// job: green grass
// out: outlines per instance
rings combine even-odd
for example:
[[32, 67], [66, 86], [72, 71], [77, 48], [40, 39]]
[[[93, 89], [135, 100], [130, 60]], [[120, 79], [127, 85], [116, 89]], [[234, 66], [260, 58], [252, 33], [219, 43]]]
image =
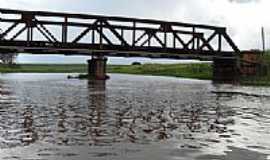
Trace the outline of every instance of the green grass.
[[87, 66], [86, 65], [78, 64], [56, 64], [23, 64], [21, 65], [8, 66], [6, 65], [0, 65], [0, 72], [3, 73], [82, 73], [86, 72], [87, 68]]
[[182, 77], [186, 78], [207, 79], [211, 79], [212, 77], [212, 69], [211, 64], [144, 64], [144, 65], [124, 66], [109, 66], [108, 71], [110, 73], [116, 73], [133, 74], [146, 75], [163, 76]]
[[[210, 64], [145, 64], [143, 65], [108, 65], [107, 71], [110, 73], [136, 74], [143, 75], [165, 76], [182, 77], [186, 78], [207, 79], [212, 79], [212, 68]], [[69, 64], [65, 65], [57, 64], [24, 64], [20, 65], [10, 66], [0, 65], [0, 72], [3, 73], [86, 73], [87, 69], [87, 65], [79, 64]]]

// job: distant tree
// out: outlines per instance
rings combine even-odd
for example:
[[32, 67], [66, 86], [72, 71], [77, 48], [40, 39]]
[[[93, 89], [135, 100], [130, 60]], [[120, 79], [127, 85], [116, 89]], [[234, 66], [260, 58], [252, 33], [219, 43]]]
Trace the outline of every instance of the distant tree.
[[2, 64], [11, 65], [15, 64], [15, 61], [18, 54], [16, 53], [0, 53], [0, 60]]
[[132, 65], [141, 65], [141, 63], [139, 62], [133, 62]]
[[[16, 53], [0, 53], [0, 63], [8, 65], [11, 65], [15, 63], [16, 58], [18, 54]], [[0, 27], [0, 40], [2, 40], [2, 35], [3, 31]]]

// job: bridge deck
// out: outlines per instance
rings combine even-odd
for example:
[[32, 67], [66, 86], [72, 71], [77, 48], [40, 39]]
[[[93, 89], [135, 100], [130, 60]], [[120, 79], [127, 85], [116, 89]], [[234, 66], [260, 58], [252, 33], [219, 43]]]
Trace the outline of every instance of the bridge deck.
[[[20, 52], [52, 54], [54, 53], [61, 54], [85, 54], [100, 53], [112, 56], [130, 56], [162, 58], [179, 58], [184, 57], [188, 58], [201, 57], [209, 57], [221, 55], [231, 55], [240, 52], [238, 48], [226, 32], [226, 28], [213, 26], [183, 23], [144, 19], [92, 15], [80, 14], [73, 14], [53, 12], [27, 11], [0, 9], [0, 41], [0, 52]], [[226, 49], [230, 48], [230, 51], [225, 50], [226, 43]]]

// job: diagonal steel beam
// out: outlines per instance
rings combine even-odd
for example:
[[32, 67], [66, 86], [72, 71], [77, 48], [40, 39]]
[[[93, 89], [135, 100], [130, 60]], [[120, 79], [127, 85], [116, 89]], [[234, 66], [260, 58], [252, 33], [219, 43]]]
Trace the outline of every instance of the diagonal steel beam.
[[125, 39], [124, 40], [123, 36], [120, 35], [115, 29], [114, 27], [113, 29], [113, 25], [112, 27], [108, 21], [104, 21], [102, 22], [106, 25], [104, 26], [107, 27], [118, 39], [121, 43], [122, 44], [125, 46], [129, 46], [129, 45]]
[[54, 36], [43, 24], [39, 24], [40, 26], [50, 37], [52, 39], [56, 42], [59, 42]]
[[163, 43], [160, 39], [156, 34], [157, 33], [153, 34], [153, 38], [155, 38], [164, 49], [166, 47], [165, 43]]
[[[214, 39], [216, 35], [217, 35], [219, 34], [215, 31], [208, 39], [203, 38], [202, 41], [203, 39], [203, 43], [202, 46], [198, 49], [202, 50], [204, 47], [208, 47], [210, 50], [209, 45], [210, 47], [210, 41]], [[213, 47], [212, 49], [214, 50]]]
[[189, 45], [193, 43], [192, 49], [194, 49], [195, 45], [194, 44], [195, 38], [194, 34], [193, 36], [186, 44], [187, 47], [191, 46]]
[[17, 32], [10, 40], [13, 41], [15, 39], [24, 32], [27, 28], [27, 26], [25, 26]]
[[16, 27], [18, 26], [19, 22], [15, 22], [15, 23], [11, 25], [8, 29], [1, 34], [0, 35], [0, 39], [4, 38], [8, 33]]
[[183, 49], [188, 50], [188, 47], [186, 43], [179, 37], [177, 33], [173, 32], [174, 37], [180, 42], [183, 47]]
[[145, 31], [141, 36], [136, 39], [138, 40], [135, 40], [134, 45], [135, 47], [137, 43], [146, 35], [147, 35], [147, 31]]
[[36, 27], [39, 32], [50, 42], [53, 43], [53, 39], [52, 41], [51, 39], [48, 35], [47, 37], [46, 33], [38, 26]]
[[83, 32], [80, 33], [78, 37], [75, 38], [72, 42], [72, 43], [76, 43], [80, 41], [87, 33], [89, 33], [90, 30], [91, 32], [91, 28], [90, 27], [86, 28]]
[[[139, 46], [144, 46], [148, 41], [150, 43], [151, 38], [155, 35], [152, 33], [146, 33], [148, 34], [148, 38]], [[149, 43], [149, 45], [150, 45], [150, 44]]]
[[239, 48], [238, 48], [229, 36], [225, 31], [223, 34], [222, 34], [225, 39], [229, 44], [235, 52], [240, 52]]
[[98, 20], [96, 21], [83, 31], [79, 34], [79, 36], [75, 38], [72, 42], [73, 43], [77, 43], [78, 42], [88, 33], [94, 28], [97, 28], [95, 27], [99, 21]]
[[214, 49], [204, 37], [203, 36], [199, 38], [202, 40], [202, 41], [204, 45], [204, 47], [201, 47], [203, 46], [199, 47], [199, 50], [203, 50], [203, 48], [206, 47], [211, 51], [214, 52]]
[[106, 42], [110, 45], [114, 45], [113, 44], [109, 38], [107, 38], [107, 36], [100, 30], [102, 29], [96, 28], [96, 30], [101, 36], [101, 38], [104, 38]]

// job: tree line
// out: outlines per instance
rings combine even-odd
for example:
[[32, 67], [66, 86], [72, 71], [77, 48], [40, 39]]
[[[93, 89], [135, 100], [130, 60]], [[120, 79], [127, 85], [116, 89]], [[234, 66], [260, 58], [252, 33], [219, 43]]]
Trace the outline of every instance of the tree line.
[[[18, 53], [6, 53], [6, 52], [4, 53], [0, 52], [0, 64], [12, 65], [15, 64], [16, 56], [17, 58]], [[0, 38], [2, 41], [2, 35], [1, 37], [2, 31], [1, 27], [0, 30]]]

